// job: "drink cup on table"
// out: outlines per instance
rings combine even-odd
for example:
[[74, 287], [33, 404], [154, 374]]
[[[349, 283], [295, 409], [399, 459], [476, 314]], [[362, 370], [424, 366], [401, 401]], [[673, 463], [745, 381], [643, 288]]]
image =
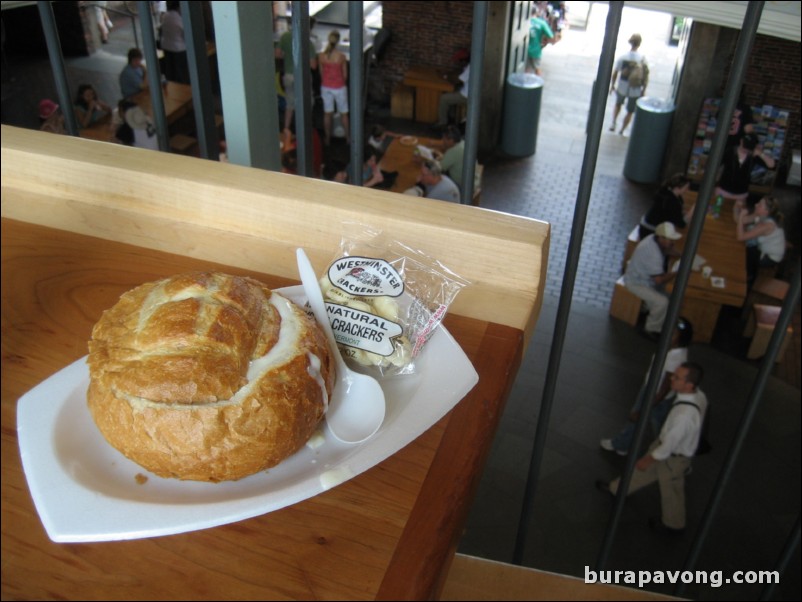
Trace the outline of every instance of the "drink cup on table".
[[703, 278], [707, 279], [711, 277], [712, 273], [712, 267], [708, 265], [705, 265], [702, 270], [702, 274]]

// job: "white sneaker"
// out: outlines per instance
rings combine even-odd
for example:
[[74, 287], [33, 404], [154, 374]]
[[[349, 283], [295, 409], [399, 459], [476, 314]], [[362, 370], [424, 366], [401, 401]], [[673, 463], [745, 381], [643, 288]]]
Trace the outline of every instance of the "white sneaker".
[[614, 452], [621, 456], [626, 456], [628, 452], [624, 451], [618, 450], [613, 446], [611, 439], [601, 439], [600, 444], [601, 448], [607, 451]]

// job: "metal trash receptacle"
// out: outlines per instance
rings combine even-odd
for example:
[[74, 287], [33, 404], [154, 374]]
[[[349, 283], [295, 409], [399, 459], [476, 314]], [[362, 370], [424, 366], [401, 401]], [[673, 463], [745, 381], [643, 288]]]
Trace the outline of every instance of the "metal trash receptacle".
[[659, 180], [665, 150], [670, 132], [675, 106], [673, 101], [651, 97], [642, 97], [637, 100], [635, 114], [624, 167], [624, 174], [629, 180], [640, 183], [653, 183]]
[[535, 153], [540, 110], [544, 81], [541, 77], [527, 73], [513, 73], [508, 76], [505, 91], [503, 110], [503, 116], [502, 139], [501, 143], [502, 151], [508, 155], [521, 157], [531, 155]]

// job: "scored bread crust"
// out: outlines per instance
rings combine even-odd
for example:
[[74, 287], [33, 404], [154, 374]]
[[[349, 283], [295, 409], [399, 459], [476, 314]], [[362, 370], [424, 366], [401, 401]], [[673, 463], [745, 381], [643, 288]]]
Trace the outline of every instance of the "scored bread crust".
[[235, 480], [276, 465], [302, 447], [314, 432], [323, 415], [336, 377], [326, 338], [314, 320], [292, 302], [253, 279], [214, 272], [193, 272], [142, 285], [124, 294], [116, 305], [105, 312], [93, 329], [88, 362], [90, 374], [88, 404], [94, 420], [107, 441], [127, 457], [159, 476], [202, 481]]

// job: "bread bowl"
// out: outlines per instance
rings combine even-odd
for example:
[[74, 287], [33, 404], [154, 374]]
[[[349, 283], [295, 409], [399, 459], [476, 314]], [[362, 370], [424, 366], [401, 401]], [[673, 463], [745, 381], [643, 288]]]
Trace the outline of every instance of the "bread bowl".
[[89, 372], [88, 407], [104, 438], [127, 457], [159, 476], [202, 481], [236, 480], [276, 465], [302, 447], [313, 433], [324, 414], [336, 374], [326, 339], [316, 322], [292, 302], [253, 279], [214, 272], [192, 272], [141, 285], [125, 294], [94, 326], [89, 347]]

